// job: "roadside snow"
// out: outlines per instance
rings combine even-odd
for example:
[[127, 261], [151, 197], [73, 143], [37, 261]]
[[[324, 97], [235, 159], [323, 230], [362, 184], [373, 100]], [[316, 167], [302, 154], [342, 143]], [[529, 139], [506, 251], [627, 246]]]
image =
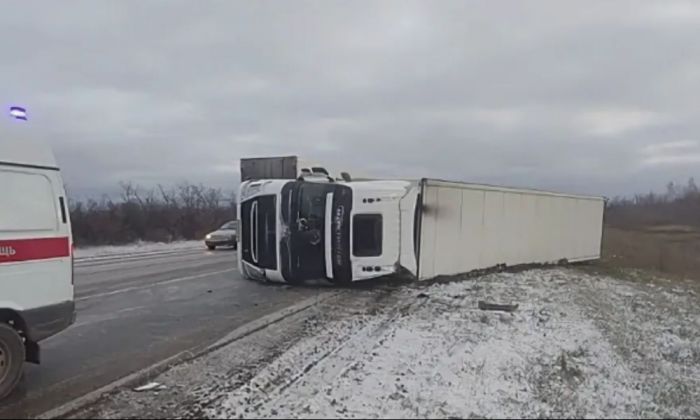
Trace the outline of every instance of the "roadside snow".
[[88, 247], [75, 249], [75, 255], [77, 259], [83, 259], [96, 257], [122, 255], [150, 253], [200, 248], [204, 246], [202, 241], [193, 240], [191, 241], [178, 241], [169, 243], [145, 242], [141, 241], [126, 245]]
[[[590, 276], [574, 270], [556, 269], [497, 274], [423, 289], [428, 298], [418, 298], [416, 289], [398, 293], [397, 305], [376, 315], [357, 315], [334, 322], [290, 348], [205, 413], [212, 417], [311, 417], [385, 418], [452, 417], [686, 417], [700, 414], [700, 342], [697, 328], [700, 322], [697, 300], [685, 292], [660, 294], [644, 286], [606, 277]], [[475, 302], [480, 299], [501, 303], [520, 303], [520, 309], [513, 314], [479, 311]]]
[[[315, 418], [620, 417], [700, 417], [700, 285], [696, 282], [672, 281], [635, 272], [620, 278], [575, 269], [553, 268], [511, 273], [500, 273], [443, 284], [376, 287], [338, 290], [333, 297], [239, 340], [148, 379], [167, 387], [167, 392], [136, 392], [128, 386], [72, 416], [79, 418]], [[479, 301], [520, 305], [514, 313], [478, 310]]]

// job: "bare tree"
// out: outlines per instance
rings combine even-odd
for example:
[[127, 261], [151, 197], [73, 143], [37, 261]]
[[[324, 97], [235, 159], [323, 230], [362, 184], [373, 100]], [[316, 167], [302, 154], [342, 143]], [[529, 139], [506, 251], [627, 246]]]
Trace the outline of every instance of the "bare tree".
[[680, 186], [672, 182], [668, 183], [665, 194], [656, 194], [652, 192], [646, 194], [636, 195], [631, 199], [617, 197], [608, 203], [606, 218], [607, 223], [614, 226], [632, 228], [654, 225], [683, 225], [700, 227], [700, 193], [694, 179], [690, 178], [685, 186]]
[[145, 189], [131, 182], [121, 182], [120, 186], [121, 190], [117, 202], [104, 195], [100, 200], [69, 200], [75, 241], [78, 245], [89, 244], [113, 244], [129, 242], [137, 240], [158, 241], [169, 241], [181, 239], [200, 239], [208, 232], [226, 221], [235, 219], [235, 194], [231, 193], [227, 196], [219, 189], [185, 183], [172, 187], [159, 186], [149, 189]]

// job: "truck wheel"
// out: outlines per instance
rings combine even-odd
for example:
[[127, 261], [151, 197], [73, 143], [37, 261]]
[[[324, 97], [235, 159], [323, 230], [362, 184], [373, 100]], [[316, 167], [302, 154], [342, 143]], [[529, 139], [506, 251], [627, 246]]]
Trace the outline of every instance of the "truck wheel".
[[14, 389], [21, 379], [23, 371], [23, 365], [25, 358], [25, 350], [23, 340], [15, 330], [10, 326], [0, 322], [0, 401], [8, 396]]
[[214, 245], [207, 245], [207, 248], [210, 250], [215, 250], [216, 246]]

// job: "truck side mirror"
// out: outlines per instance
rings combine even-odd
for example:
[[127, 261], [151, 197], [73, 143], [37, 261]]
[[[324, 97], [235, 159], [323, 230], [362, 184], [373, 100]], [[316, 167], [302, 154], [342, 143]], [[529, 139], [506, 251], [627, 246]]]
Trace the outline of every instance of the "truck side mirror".
[[346, 182], [351, 182], [352, 180], [352, 179], [349, 173], [345, 172], [341, 172], [341, 178]]

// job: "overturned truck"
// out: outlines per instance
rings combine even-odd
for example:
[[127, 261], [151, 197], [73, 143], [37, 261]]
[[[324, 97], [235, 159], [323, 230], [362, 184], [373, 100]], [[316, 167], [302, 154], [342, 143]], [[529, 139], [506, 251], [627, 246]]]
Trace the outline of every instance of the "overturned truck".
[[238, 237], [239, 269], [248, 278], [296, 283], [311, 279], [326, 279], [335, 283], [346, 283], [395, 274], [407, 275], [420, 280], [500, 266], [593, 260], [600, 257], [604, 198], [455, 182], [424, 178], [416, 181], [390, 180], [355, 181], [334, 179], [326, 172], [309, 170], [293, 179], [252, 179], [241, 183], [239, 208], [240, 228]]

